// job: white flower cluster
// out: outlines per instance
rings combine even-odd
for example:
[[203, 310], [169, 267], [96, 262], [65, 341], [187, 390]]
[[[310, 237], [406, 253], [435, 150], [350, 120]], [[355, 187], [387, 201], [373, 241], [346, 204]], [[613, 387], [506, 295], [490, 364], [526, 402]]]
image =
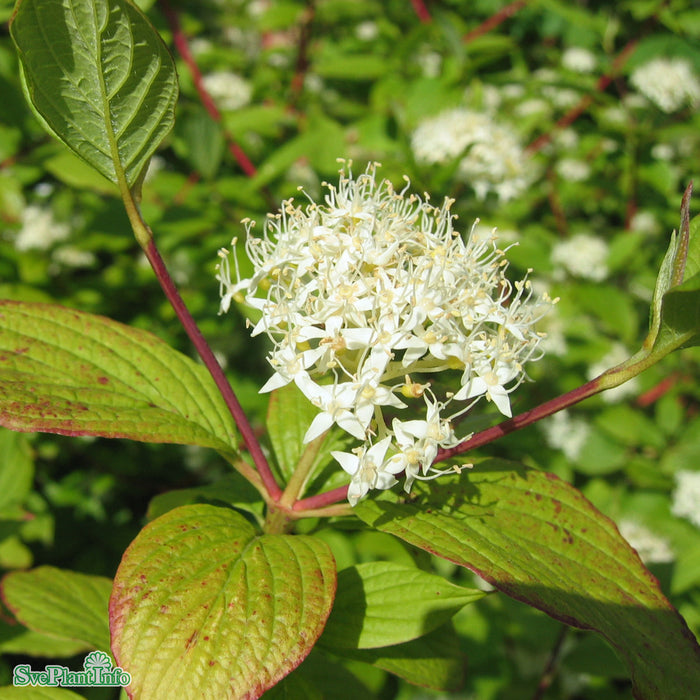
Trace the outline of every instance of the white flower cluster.
[[210, 95], [221, 110], [234, 111], [249, 104], [252, 94], [252, 89], [248, 82], [235, 73], [226, 71], [219, 71], [205, 75], [202, 81], [205, 89]]
[[589, 234], [580, 233], [573, 236], [569, 239], [559, 243], [554, 246], [551, 253], [551, 260], [554, 265], [561, 268], [555, 271], [555, 277], [561, 277], [561, 271], [565, 271], [577, 277], [598, 281], [604, 280], [608, 276], [607, 260], [609, 253], [608, 245], [603, 239]]
[[671, 511], [675, 516], [689, 519], [695, 526], [700, 528], [700, 471], [686, 470], [680, 470], [675, 475], [676, 487], [672, 496], [672, 504]]
[[562, 451], [569, 460], [576, 461], [580, 455], [589, 437], [591, 431], [590, 426], [582, 417], [572, 417], [568, 411], [563, 410], [545, 419], [540, 424], [547, 444], [551, 447]]
[[623, 519], [619, 524], [620, 533], [637, 552], [644, 563], [649, 564], [671, 562], [676, 558], [669, 541], [656, 533], [643, 524], [634, 519]]
[[596, 63], [596, 58], [594, 54], [588, 50], [581, 47], [569, 47], [562, 53], [561, 62], [563, 67], [574, 72], [583, 73], [591, 73], [595, 69]]
[[[351, 452], [333, 452], [335, 458], [352, 477], [348, 497], [352, 506], [372, 488], [385, 489], [397, 483], [396, 476], [404, 472], [407, 491], [414, 480], [441, 474], [432, 465], [439, 449], [453, 446], [465, 438], [456, 436], [451, 422], [485, 396], [506, 416], [511, 416], [509, 393], [524, 380], [524, 362], [540, 358], [540, 335], [532, 327], [553, 303], [546, 295], [535, 300], [528, 279], [512, 284], [503, 276], [507, 263], [493, 236], [478, 237], [474, 229], [466, 242], [454, 231], [449, 199], [439, 209], [405, 190], [397, 192], [389, 181], [377, 182], [375, 163], [356, 179], [343, 168], [338, 188], [329, 185], [324, 205], [311, 204], [302, 209], [287, 200], [278, 214], [267, 219], [262, 239], [248, 235], [246, 248], [256, 271], [250, 279], [231, 278], [228, 250], [221, 250], [218, 272], [222, 296], [221, 311], [227, 311], [233, 298], [244, 300], [262, 314], [252, 334], [267, 333], [275, 345], [268, 360], [276, 372], [260, 391], [268, 392], [293, 381], [319, 411], [303, 439], [308, 443], [336, 424], [362, 443]], [[428, 378], [437, 373], [453, 383], [454, 391], [441, 391]], [[419, 419], [403, 420], [397, 416], [408, 407], [407, 403], [424, 415]], [[451, 416], [444, 413], [452, 401], [461, 404]]]
[[689, 62], [678, 58], [667, 58], [661, 57], [649, 61], [633, 71], [630, 81], [635, 88], [663, 111], [667, 113], [674, 112], [686, 104], [697, 105], [700, 101], [700, 83]]
[[411, 146], [417, 162], [428, 165], [445, 163], [460, 157], [457, 176], [471, 186], [479, 199], [484, 199], [489, 192], [495, 192], [501, 200], [506, 201], [517, 196], [525, 190], [532, 180], [534, 168], [533, 164], [522, 148], [514, 131], [507, 126], [496, 121], [488, 114], [460, 107], [448, 110], [425, 120], [416, 128], [411, 137]]
[[22, 211], [22, 226], [15, 239], [14, 244], [17, 250], [23, 252], [30, 250], [48, 250], [56, 243], [64, 240], [70, 235], [70, 227], [64, 223], [58, 223], [54, 218], [52, 210], [38, 205], [29, 205]]

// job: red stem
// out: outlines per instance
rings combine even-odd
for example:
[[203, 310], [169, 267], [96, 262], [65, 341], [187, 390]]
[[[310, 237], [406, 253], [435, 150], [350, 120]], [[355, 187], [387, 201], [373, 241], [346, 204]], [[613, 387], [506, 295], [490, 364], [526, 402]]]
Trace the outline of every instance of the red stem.
[[[167, 0], [159, 0], [159, 3], [169, 25], [173, 36], [173, 42], [178, 52], [190, 71], [194, 84], [203, 105], [214, 121], [221, 123], [221, 114], [203, 84], [202, 75], [196, 62], [189, 49], [187, 38], [182, 29], [176, 11], [172, 8]], [[249, 177], [253, 177], [256, 173], [256, 168], [235, 140], [229, 131], [224, 128], [224, 134], [230, 152], [245, 174]]]
[[411, 3], [416, 14], [421, 22], [426, 24], [432, 21], [430, 14], [423, 0], [411, 0]]
[[347, 499], [348, 485], [346, 485], [327, 492], [296, 501], [292, 506], [292, 510], [296, 511], [311, 510], [317, 509], [343, 501]]
[[521, 429], [533, 423], [579, 402], [598, 392], [599, 388], [598, 377], [577, 388], [503, 422], [473, 435], [471, 438], [450, 449], [442, 450], [436, 456], [435, 463], [447, 460], [452, 457], [482, 446], [508, 434]]
[[233, 417], [265, 487], [272, 499], [276, 501], [283, 494], [271, 471], [267, 460], [255, 435], [252, 427], [223, 371], [180, 295], [152, 238], [151, 237], [145, 252], [161, 286], [204, 364], [208, 369]]
[[516, 0], [497, 12], [488, 19], [464, 36], [462, 40], [464, 43], [468, 43], [482, 35], [487, 33], [496, 27], [514, 14], [527, 4], [527, 0]]

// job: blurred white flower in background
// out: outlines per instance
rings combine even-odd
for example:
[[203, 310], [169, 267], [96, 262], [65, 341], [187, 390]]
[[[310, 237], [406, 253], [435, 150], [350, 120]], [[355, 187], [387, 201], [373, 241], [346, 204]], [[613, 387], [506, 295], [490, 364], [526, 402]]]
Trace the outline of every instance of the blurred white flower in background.
[[684, 59], [659, 57], [647, 62], [633, 71], [630, 77], [631, 84], [648, 99], [664, 112], [669, 113], [679, 109], [687, 104], [693, 106], [700, 102], [700, 83], [690, 63]]
[[590, 434], [590, 427], [585, 419], [578, 417], [572, 417], [568, 411], [562, 410], [548, 417], [539, 423], [540, 428], [544, 434], [547, 444], [554, 449], [560, 450], [570, 461], [575, 461], [581, 453]]
[[536, 168], [522, 147], [516, 134], [508, 126], [498, 123], [488, 114], [460, 107], [445, 111], [420, 123], [413, 133], [411, 139], [411, 146], [417, 162], [424, 165], [441, 164], [460, 158], [457, 171], [457, 177], [470, 185], [479, 199], [484, 199], [489, 192], [494, 192], [502, 200], [509, 200], [523, 192], [536, 176]]
[[92, 267], [98, 260], [93, 252], [78, 249], [72, 246], [61, 246], [52, 252], [51, 257], [52, 261], [61, 267], [78, 268]]
[[568, 47], [562, 54], [561, 61], [563, 67], [574, 72], [585, 73], [590, 73], [595, 69], [596, 63], [596, 58], [594, 54], [588, 50], [580, 47]]
[[591, 174], [591, 168], [589, 164], [582, 160], [571, 158], [563, 158], [556, 164], [556, 170], [561, 178], [569, 182], [579, 182], [587, 180]]
[[379, 27], [376, 22], [369, 20], [359, 23], [355, 28], [355, 33], [358, 39], [365, 41], [371, 41], [375, 39], [379, 36]]
[[673, 515], [687, 519], [700, 529], [700, 471], [686, 470], [680, 470], [674, 475], [676, 486], [672, 496], [672, 504], [671, 511]]
[[205, 89], [213, 99], [217, 106], [222, 110], [231, 111], [238, 109], [246, 105], [250, 102], [252, 94], [252, 89], [248, 82], [236, 73], [225, 71], [219, 71], [205, 75], [202, 82]]
[[[405, 188], [398, 193], [388, 180], [377, 182], [375, 163], [358, 177], [343, 169], [338, 187], [326, 184], [325, 204], [309, 203], [304, 209], [287, 200], [278, 214], [268, 217], [261, 239], [248, 234], [246, 249], [255, 269], [251, 278], [241, 279], [237, 264], [232, 278], [228, 251], [221, 250], [218, 276], [224, 313], [234, 299], [245, 302], [261, 314], [252, 334], [267, 333], [274, 345], [268, 359], [275, 372], [261, 391], [270, 391], [293, 382], [319, 411], [304, 437], [307, 443], [335, 424], [361, 442], [353, 451], [332, 453], [352, 478], [348, 498], [353, 505], [371, 489], [391, 487], [403, 471], [407, 491], [414, 479], [430, 478], [444, 472], [431, 466], [439, 449], [452, 447], [468, 436], [456, 437], [452, 422], [485, 397], [504, 415], [511, 416], [510, 393], [526, 378], [524, 364], [541, 358], [540, 335], [534, 326], [553, 304], [546, 294], [536, 298], [527, 279], [512, 284], [505, 276], [506, 254], [497, 247], [495, 235], [469, 235], [465, 241], [454, 229], [449, 199], [438, 209]], [[398, 417], [407, 409], [423, 418], [406, 420]]]
[[439, 77], [442, 65], [443, 59], [440, 53], [433, 51], [425, 50], [418, 53], [416, 60], [424, 77], [429, 78], [435, 78]]
[[645, 564], [664, 563], [672, 562], [675, 556], [670, 544], [667, 539], [655, 533], [646, 526], [632, 519], [622, 519], [618, 526], [620, 533], [637, 552]]
[[601, 238], [588, 234], [581, 233], [573, 236], [569, 239], [558, 243], [553, 247], [551, 254], [551, 261], [556, 266], [560, 266], [560, 270], [555, 270], [555, 277], [562, 278], [561, 269], [574, 276], [595, 281], [602, 281], [608, 275], [607, 260], [609, 252], [607, 243]]
[[657, 232], [660, 228], [660, 225], [655, 214], [649, 210], [640, 210], [635, 213], [630, 222], [629, 230], [639, 232], [652, 234]]
[[21, 220], [21, 227], [15, 238], [14, 243], [16, 249], [22, 252], [30, 250], [47, 250], [52, 247], [54, 243], [64, 240], [69, 236], [70, 230], [68, 224], [56, 222], [51, 208], [35, 205], [29, 205], [23, 209]]

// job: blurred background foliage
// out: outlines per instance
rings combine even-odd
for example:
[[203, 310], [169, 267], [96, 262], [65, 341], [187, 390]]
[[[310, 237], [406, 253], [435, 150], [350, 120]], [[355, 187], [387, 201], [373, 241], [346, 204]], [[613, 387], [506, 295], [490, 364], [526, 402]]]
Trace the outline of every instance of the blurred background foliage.
[[[262, 220], [287, 197], [323, 197], [323, 182], [336, 180], [339, 157], [353, 160], [356, 173], [372, 160], [382, 162], [381, 176], [429, 193], [434, 203], [453, 197], [460, 230], [497, 227], [509, 252], [514, 280], [533, 267], [532, 282], [562, 299], [544, 325], [548, 355], [530, 369], [532, 380], [512, 396], [516, 413], [570, 390], [635, 352], [644, 336], [656, 272], [677, 220], [682, 191], [700, 172], [700, 8], [691, 0], [598, 1], [408, 0], [140, 0], [140, 4], [176, 56], [181, 88], [175, 128], [149, 167], [142, 208], [182, 294], [255, 421], [261, 427], [267, 398], [256, 393], [268, 374], [264, 340], [249, 338], [241, 310], [218, 316], [217, 250], [243, 234], [242, 218]], [[639, 552], [697, 636], [700, 627], [700, 426], [697, 348], [672, 355], [631, 383], [482, 449], [557, 474], [577, 486], [614, 521]], [[0, 0], [0, 298], [56, 302], [147, 329], [190, 355], [192, 350], [134, 240], [116, 190], [44, 133], [23, 99], [16, 57], [6, 28], [13, 3]], [[45, 564], [113, 577], [122, 552], [143, 524], [150, 499], [166, 491], [214, 482], [228, 471], [218, 456], [197, 448], [2, 432], [0, 436], [0, 567], [9, 570]], [[502, 596], [491, 596], [459, 613], [455, 621], [467, 659], [464, 688], [448, 697], [484, 700], [519, 698], [631, 698], [622, 667], [605, 644]], [[419, 565], [459, 581], [472, 581], [470, 573], [414, 553], [384, 534], [363, 532], [358, 524], [338, 532], [310, 522], [332, 546], [340, 567], [360, 561], [418, 559]], [[351, 662], [353, 697], [426, 698], [441, 694], [412, 687], [366, 664]], [[66, 656], [71, 649], [29, 644], [7, 610], [0, 621], [0, 682], [7, 683], [20, 653]], [[109, 697], [106, 690], [91, 690], [87, 697]]]

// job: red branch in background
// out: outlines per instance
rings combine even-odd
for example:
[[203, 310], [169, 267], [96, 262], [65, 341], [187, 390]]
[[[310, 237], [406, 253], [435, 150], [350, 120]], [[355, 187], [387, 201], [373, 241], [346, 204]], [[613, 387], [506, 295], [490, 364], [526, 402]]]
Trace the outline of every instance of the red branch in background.
[[423, 0], [411, 0], [411, 3], [416, 14], [421, 22], [426, 24], [432, 21], [430, 14]]
[[468, 43], [482, 35], [487, 33], [520, 10], [527, 4], [527, 0], [516, 0], [497, 12], [477, 27], [465, 35], [462, 39], [464, 43]]
[[[170, 5], [168, 0], [159, 0], [159, 4], [167, 20], [173, 35], [173, 42], [178, 52], [190, 71], [196, 89], [205, 108], [211, 117], [218, 123], [222, 122], [221, 114], [203, 84], [202, 75], [190, 51], [187, 39], [181, 27], [177, 13]], [[228, 131], [224, 128], [224, 134], [230, 152], [247, 177], [253, 177], [256, 173], [256, 168]]]
[[[581, 114], [587, 110], [592, 103], [594, 98], [594, 94], [588, 94], [583, 97], [569, 112], [560, 118], [549, 132], [540, 136], [527, 146], [526, 151], [531, 154], [538, 151], [551, 141], [554, 133], [571, 125]], [[596, 84], [595, 93], [603, 92], [617, 75], [622, 67], [637, 47], [638, 40], [631, 40], [620, 53], [613, 62], [610, 72], [601, 76]]]
[[675, 373], [667, 377], [653, 387], [637, 397], [636, 402], [639, 407], [646, 407], [656, 402], [676, 385], [681, 378], [679, 373]]
[[308, 0], [306, 9], [304, 11], [300, 25], [299, 36], [299, 43], [295, 65], [295, 72], [291, 82], [291, 107], [295, 107], [301, 95], [306, 75], [309, 67], [308, 48], [311, 36], [312, 25], [315, 15], [315, 0]]

